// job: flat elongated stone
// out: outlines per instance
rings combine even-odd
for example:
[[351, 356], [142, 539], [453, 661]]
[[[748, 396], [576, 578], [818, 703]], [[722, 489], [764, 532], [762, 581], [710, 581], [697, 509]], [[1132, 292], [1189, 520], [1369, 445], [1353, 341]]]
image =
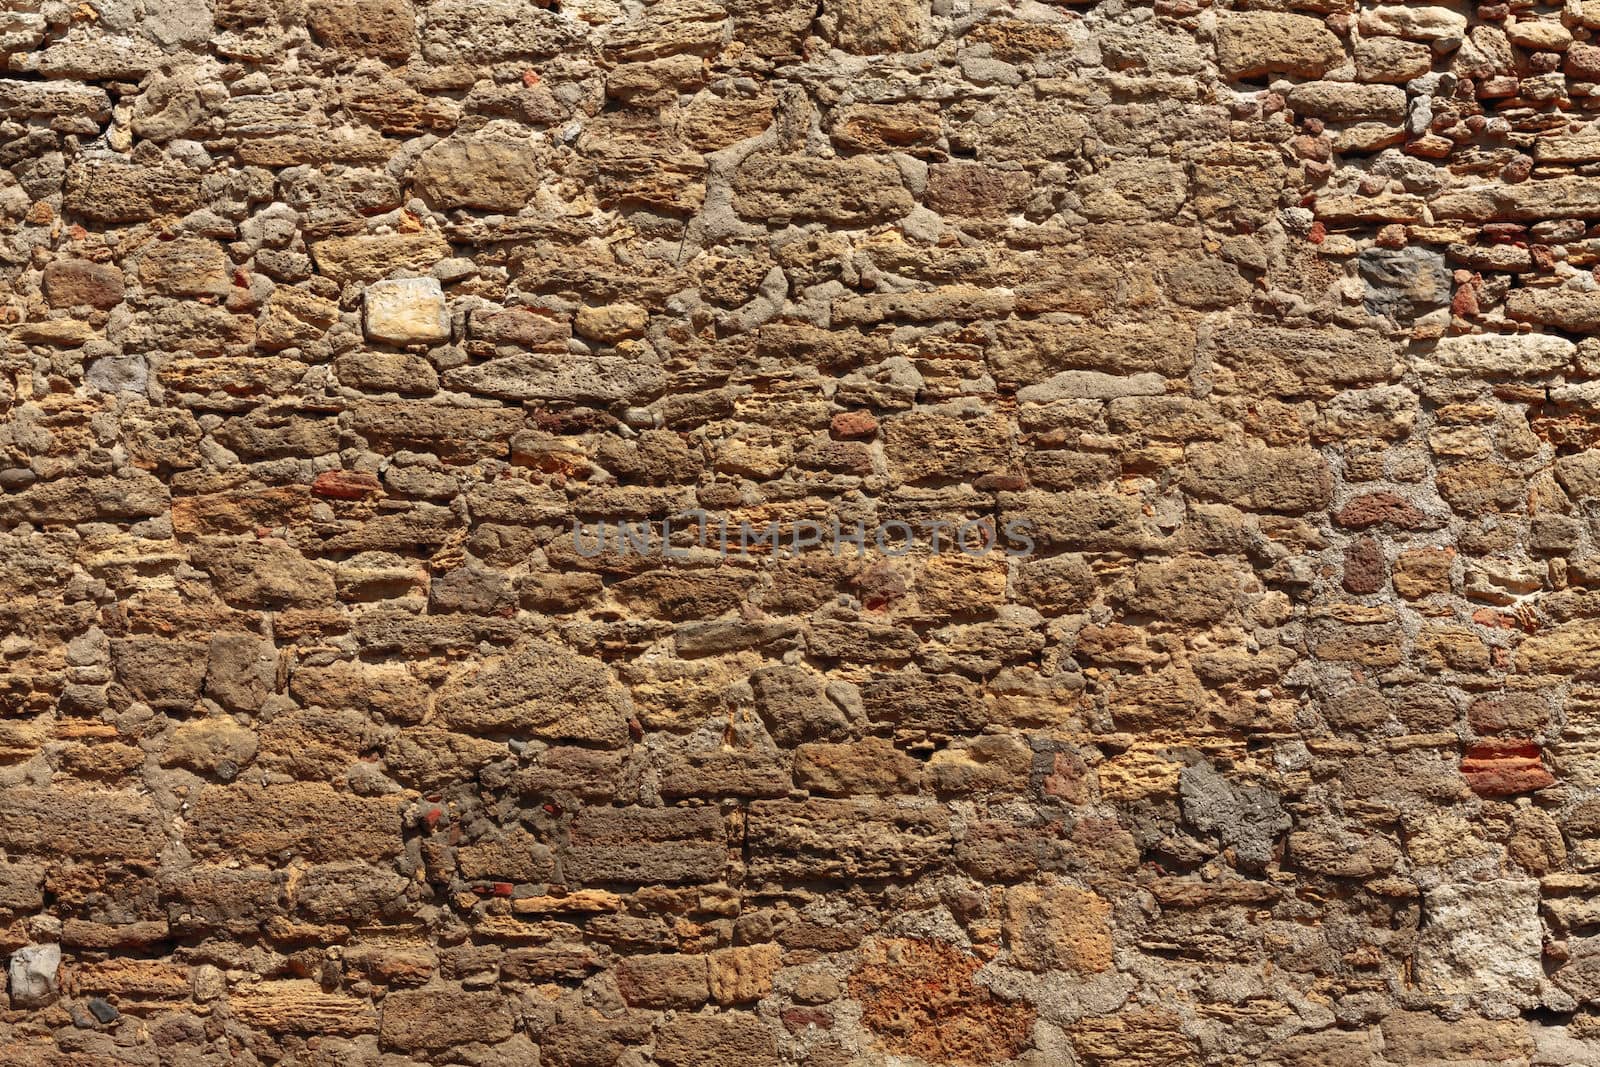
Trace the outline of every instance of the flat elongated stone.
[[752, 156], [739, 170], [733, 180], [735, 210], [743, 217], [761, 220], [796, 219], [817, 219], [842, 224], [859, 224], [899, 217], [915, 204], [895, 168], [880, 160], [861, 158], [827, 160], [796, 156], [759, 155]]
[[1364, 34], [1379, 36], [1394, 36], [1424, 41], [1440, 40], [1464, 35], [1467, 27], [1467, 19], [1465, 15], [1445, 7], [1418, 7], [1393, 5], [1368, 8], [1360, 14], [1360, 28]]
[[1530, 742], [1499, 738], [1472, 746], [1462, 760], [1461, 771], [1470, 788], [1481, 796], [1505, 796], [1535, 791], [1555, 784], [1556, 780], [1543, 765], [1539, 746]]
[[1526, 376], [1546, 374], [1565, 366], [1573, 359], [1577, 348], [1572, 342], [1557, 336], [1533, 334], [1478, 334], [1449, 336], [1441, 339], [1424, 359], [1423, 366], [1446, 372]]
[[1514, 184], [1483, 185], [1441, 193], [1430, 205], [1436, 218], [1479, 222], [1496, 221], [1537, 221], [1571, 218], [1600, 218], [1600, 177], [1571, 175]]
[[1565, 287], [1557, 288], [1546, 287], [1517, 289], [1507, 296], [1505, 313], [1512, 319], [1549, 325], [1576, 332], [1589, 333], [1600, 332], [1600, 290], [1579, 290]]
[[1406, 93], [1398, 86], [1326, 81], [1304, 83], [1291, 88], [1288, 99], [1291, 107], [1296, 113], [1342, 122], [1377, 121], [1398, 121], [1404, 117], [1406, 109]]

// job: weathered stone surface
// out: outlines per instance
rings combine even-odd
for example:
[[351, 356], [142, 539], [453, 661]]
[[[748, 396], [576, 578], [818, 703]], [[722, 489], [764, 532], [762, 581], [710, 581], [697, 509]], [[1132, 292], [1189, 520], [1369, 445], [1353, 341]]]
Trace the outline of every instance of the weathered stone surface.
[[332, 602], [334, 594], [333, 578], [327, 568], [304, 556], [290, 545], [277, 539], [235, 544], [215, 544], [198, 546], [195, 553], [197, 562], [211, 573], [230, 603], [240, 607], [275, 608], [294, 606], [316, 606]]
[[1307, 16], [1266, 11], [1228, 13], [1219, 20], [1217, 42], [1218, 60], [1222, 74], [1230, 78], [1254, 78], [1273, 73], [1289, 74], [1307, 78], [1318, 78], [1344, 58], [1343, 45], [1321, 21]]
[[359, 858], [377, 860], [395, 855], [401, 847], [399, 813], [393, 799], [359, 797], [316, 783], [297, 783], [262, 787], [248, 784], [206, 787], [194, 802], [186, 835], [191, 849], [201, 855], [230, 854], [261, 858], [292, 851], [313, 860]]
[[1565, 330], [1583, 333], [1600, 332], [1600, 291], [1561, 289], [1518, 289], [1507, 297], [1506, 314], [1513, 319], [1558, 327]]
[[1385, 1058], [1393, 1062], [1442, 1067], [1446, 1064], [1502, 1063], [1528, 1059], [1533, 1049], [1525, 1023], [1519, 1020], [1493, 1020], [1469, 1018], [1447, 1020], [1426, 1012], [1402, 1011], [1391, 1015], [1382, 1022]]
[[620, 963], [616, 973], [619, 989], [629, 1006], [663, 1009], [694, 1009], [706, 1003], [709, 997], [707, 958], [699, 955], [658, 954], [628, 957]]
[[215, 0], [22, 1], [0, 19], [0, 907], [13, 974], [0, 1063], [581, 1067], [746, 1063], [1340, 1067], [1589, 1064], [1597, 1059], [1600, 647], [1594, 512], [1600, 496], [1600, 261], [1599, 4], [1206, 3], [958, 5], [927, 0]]
[[1316, 452], [1306, 449], [1236, 449], [1210, 445], [1198, 445], [1190, 450], [1185, 482], [1190, 491], [1198, 495], [1249, 509], [1301, 513], [1326, 507], [1331, 493], [1331, 479], [1325, 460]]
[[1539, 747], [1532, 742], [1498, 739], [1475, 745], [1468, 749], [1462, 761], [1461, 771], [1472, 791], [1485, 796], [1502, 796], [1534, 791], [1555, 784], [1555, 779], [1542, 765]]
[[775, 943], [725, 949], [713, 952], [708, 959], [711, 996], [720, 1005], [745, 1004], [761, 1000], [770, 994], [773, 988], [773, 976], [781, 963], [781, 949]]
[[1477, 883], [1447, 883], [1428, 892], [1424, 899], [1428, 919], [1420, 932], [1418, 978], [1440, 992], [1499, 992], [1526, 997], [1536, 992], [1543, 972], [1540, 961], [1542, 929], [1537, 916], [1538, 890], [1536, 882], [1502, 880]]
[[794, 762], [795, 785], [817, 794], [828, 796], [847, 796], [865, 794], [886, 794], [915, 792], [922, 777], [922, 767], [915, 759], [896, 749], [891, 742], [880, 738], [865, 738], [858, 742], [802, 744], [796, 751]]
[[392, 992], [383, 1000], [378, 1031], [380, 1042], [389, 1047], [404, 1049], [439, 1049], [456, 1048], [463, 1044], [492, 1044], [509, 1038], [513, 1032], [513, 1021], [505, 999], [495, 990], [468, 990], [452, 984]]
[[1013, 1058], [1023, 1046], [1024, 1035], [1033, 1022], [1035, 1013], [1027, 1004], [1004, 1002], [972, 978], [983, 962], [942, 941], [888, 938], [873, 940], [862, 950], [860, 965], [850, 976], [849, 991], [862, 1005], [863, 1022], [875, 1039], [896, 1053], [916, 1056], [930, 1062], [1000, 1063]]
[[747, 1064], [757, 1067], [776, 1067], [780, 1062], [775, 1035], [754, 1016], [742, 1014], [720, 1014], [716, 1015], [683, 1015], [665, 1026], [657, 1038], [655, 1058], [668, 1067], [687, 1067], [706, 1062], [723, 1062]]
[[1426, 365], [1444, 372], [1495, 375], [1533, 376], [1551, 373], [1569, 363], [1575, 353], [1575, 346], [1564, 338], [1548, 335], [1483, 334], [1442, 337], [1427, 358]]
[[1436, 218], [1484, 222], [1497, 220], [1520, 222], [1582, 218], [1592, 215], [1595, 195], [1600, 194], [1600, 180], [1586, 176], [1571, 175], [1518, 184], [1477, 186], [1445, 191], [1432, 201], [1431, 208]]
[[454, 728], [481, 733], [508, 733], [615, 746], [625, 741], [630, 699], [601, 663], [543, 641], [533, 641], [497, 660], [488, 660], [440, 689], [437, 702], [439, 715]]
[[508, 454], [510, 440], [524, 424], [522, 413], [497, 407], [467, 406], [413, 402], [372, 400], [358, 402], [349, 413], [351, 428], [377, 447], [431, 451], [446, 463], [467, 463]]
[[122, 301], [124, 293], [124, 279], [121, 271], [113, 265], [73, 259], [61, 259], [48, 264], [42, 274], [42, 284], [47, 298], [53, 307], [64, 308], [81, 305], [104, 309], [112, 308]]
[[526, 140], [492, 135], [458, 136], [438, 142], [419, 158], [413, 179], [422, 195], [442, 208], [462, 207], [516, 213], [528, 204], [540, 183], [540, 172], [532, 143]]
[[147, 166], [108, 160], [97, 160], [76, 165], [68, 172], [63, 207], [99, 223], [124, 223], [150, 220], [160, 215], [180, 215], [198, 206], [200, 195], [198, 175], [187, 167], [169, 163]]
[[818, 878], [872, 878], [899, 877], [929, 868], [948, 847], [948, 819], [942, 808], [911, 802], [813, 799], [806, 801], [757, 801], [750, 811], [751, 854], [748, 868], [754, 877], [778, 878], [796, 875], [803, 866]]
[[1467, 17], [1447, 7], [1393, 6], [1376, 6], [1362, 11], [1359, 23], [1364, 34], [1380, 36], [1394, 36], [1425, 41], [1439, 40], [1462, 36], [1467, 28]]
[[365, 284], [383, 277], [396, 268], [425, 272], [450, 254], [449, 244], [435, 232], [424, 232], [331, 238], [311, 245], [310, 253], [319, 270], [341, 284], [352, 282]]
[[751, 156], [734, 175], [733, 208], [744, 218], [770, 223], [817, 220], [843, 225], [859, 225], [893, 219], [905, 214], [915, 204], [896, 169], [882, 161], [859, 157], [829, 160], [794, 156], [784, 157], [758, 153]]
[[447, 371], [443, 379], [446, 386], [466, 392], [510, 400], [543, 400], [605, 404], [621, 402], [639, 404], [647, 402], [660, 392], [667, 379], [658, 359], [649, 352], [627, 351], [611, 354], [580, 355], [536, 352], [506, 357]]
[[298, 979], [252, 983], [229, 993], [228, 1007], [248, 1024], [273, 1032], [294, 1032], [318, 1034], [347, 1035], [370, 1033], [376, 1028], [376, 1013], [364, 999], [325, 991], [314, 981]]
[[42, 789], [14, 787], [0, 803], [0, 815], [5, 815], [6, 827], [0, 834], [0, 843], [11, 852], [45, 855], [70, 854], [87, 858], [103, 857], [124, 860], [145, 860], [155, 857], [163, 843], [156, 811], [148, 799], [120, 792], [85, 789]]
[[1388, 317], [1400, 323], [1409, 323], [1433, 310], [1447, 306], [1450, 302], [1451, 284], [1442, 254], [1417, 248], [1399, 250], [1369, 249], [1358, 259], [1358, 270], [1367, 287], [1365, 305], [1371, 313]]
[[54, 944], [24, 946], [11, 954], [8, 970], [8, 990], [12, 1008], [22, 1009], [43, 1007], [54, 1001], [58, 993], [57, 974], [61, 961], [61, 946]]
[[711, 882], [718, 878], [727, 859], [723, 825], [715, 809], [701, 808], [590, 808], [581, 813], [572, 825], [570, 849], [565, 865], [571, 875], [585, 881], [612, 883], [640, 882], [651, 883]]
[[416, 46], [415, 12], [410, 0], [316, 0], [307, 10], [307, 23], [318, 41], [328, 47], [356, 54], [392, 60], [405, 60], [411, 56]]
[[856, 54], [871, 54], [918, 51], [927, 38], [929, 27], [929, 8], [919, 0], [832, 0], [823, 9], [834, 23], [837, 45], [844, 51]]
[[334, 302], [297, 288], [283, 287], [276, 290], [268, 301], [257, 328], [256, 339], [257, 346], [269, 352], [311, 344], [321, 338], [339, 318], [338, 305]]
[[1361, 81], [1402, 84], [1429, 73], [1432, 68], [1432, 52], [1423, 42], [1401, 40], [1385, 36], [1365, 36], [1355, 45], [1354, 54], [1358, 75]]
[[429, 344], [447, 340], [450, 335], [449, 316], [443, 293], [437, 280], [431, 277], [376, 282], [366, 287], [363, 300], [363, 320], [366, 336], [372, 340], [396, 345]]
[[1035, 971], [1063, 970], [1083, 974], [1103, 971], [1111, 967], [1112, 949], [1109, 924], [1110, 905], [1092, 893], [1066, 885], [1015, 886], [1006, 892], [1003, 918], [1005, 937], [1013, 958], [1019, 966]]
[[1289, 105], [1298, 113], [1339, 122], [1356, 122], [1369, 121], [1392, 122], [1401, 120], [1405, 113], [1406, 93], [1397, 86], [1367, 85], [1329, 81], [1317, 81], [1296, 85], [1289, 93]]

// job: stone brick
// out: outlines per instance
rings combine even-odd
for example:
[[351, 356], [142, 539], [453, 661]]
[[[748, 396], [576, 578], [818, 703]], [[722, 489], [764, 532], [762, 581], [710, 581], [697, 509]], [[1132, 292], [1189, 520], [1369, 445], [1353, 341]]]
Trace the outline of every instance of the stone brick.
[[285, 286], [275, 290], [267, 303], [257, 329], [256, 338], [257, 346], [267, 351], [277, 351], [311, 344], [320, 339], [340, 317], [337, 303], [301, 289]]
[[1448, 1020], [1426, 1012], [1397, 1011], [1386, 1018], [1381, 1025], [1385, 1058], [1391, 1061], [1430, 1067], [1442, 1067], [1446, 1064], [1504, 1063], [1527, 1059], [1532, 1053], [1532, 1043], [1525, 1023], [1520, 1020], [1488, 1020], [1472, 1017]]
[[925, 802], [815, 799], [803, 801], [757, 801], [751, 805], [748, 821], [750, 877], [789, 879], [807, 871], [806, 877], [862, 879], [910, 876], [937, 866], [949, 847], [949, 819], [943, 808]]
[[307, 11], [307, 23], [318, 41], [328, 47], [355, 54], [393, 60], [406, 60], [416, 49], [415, 12], [409, 0], [315, 0]]
[[1498, 739], [1471, 746], [1463, 757], [1461, 771], [1472, 791], [1484, 796], [1503, 796], [1535, 791], [1555, 784], [1555, 778], [1544, 768], [1539, 747], [1532, 742], [1507, 739]]
[[1447, 549], [1421, 548], [1400, 553], [1395, 560], [1393, 579], [1396, 591], [1408, 599], [1418, 599], [1431, 594], [1448, 592], [1451, 588], [1451, 576], [1454, 560], [1454, 553]]
[[504, 997], [494, 990], [469, 990], [456, 985], [438, 985], [418, 989], [393, 991], [382, 1000], [379, 1040], [386, 1047], [408, 1050], [453, 1049], [465, 1044], [492, 1044], [509, 1038], [514, 1031], [514, 1023]]
[[375, 446], [435, 453], [446, 463], [470, 463], [480, 459], [503, 456], [509, 452], [509, 441], [522, 427], [524, 420], [520, 413], [496, 407], [472, 407], [416, 402], [371, 400], [357, 403], [350, 411], [351, 428]]
[[797, 787], [826, 796], [847, 796], [865, 794], [888, 794], [917, 792], [923, 777], [922, 766], [918, 761], [898, 750], [887, 739], [868, 737], [856, 742], [802, 744], [796, 750], [794, 760], [794, 779]]
[[335, 237], [312, 244], [309, 251], [319, 270], [340, 284], [355, 283], [366, 284], [380, 279], [396, 268], [425, 272], [450, 254], [450, 245], [438, 233], [425, 231], [418, 233], [407, 233]]
[[63, 308], [85, 305], [101, 309], [110, 309], [123, 301], [125, 287], [122, 271], [113, 265], [78, 259], [58, 259], [47, 265], [42, 273], [42, 282], [45, 294], [52, 307]]
[[327, 569], [306, 557], [285, 542], [272, 539], [234, 544], [212, 544], [197, 546], [194, 553], [197, 562], [213, 576], [230, 604], [248, 608], [278, 608], [294, 606], [315, 606], [332, 602], [334, 594], [333, 577]]
[[760, 1067], [776, 1067], [781, 1063], [775, 1035], [765, 1023], [756, 1016], [740, 1013], [681, 1015], [663, 1026], [656, 1038], [655, 1059], [668, 1067], [690, 1067], [702, 1063], [737, 1063]]
[[418, 159], [414, 180], [421, 194], [442, 208], [464, 207], [515, 213], [529, 203], [540, 184], [541, 175], [532, 143], [526, 140], [484, 135], [458, 135], [438, 142]]
[[1231, 448], [1218, 445], [1201, 444], [1191, 447], [1183, 481], [1188, 490], [1201, 496], [1250, 510], [1275, 511], [1298, 514], [1326, 507], [1331, 497], [1332, 481], [1326, 460], [1311, 449]]
[[443, 720], [455, 728], [480, 733], [524, 733], [550, 740], [566, 740], [618, 746], [627, 740], [626, 722], [630, 711], [629, 698], [601, 663], [569, 652], [547, 642], [532, 641], [498, 661], [489, 661], [448, 683], [438, 694], [436, 709]]
[[823, 9], [824, 15], [831, 16], [836, 28], [836, 43], [844, 51], [859, 55], [918, 51], [928, 32], [929, 10], [920, 0], [831, 0]]
[[1032, 188], [1032, 179], [1025, 170], [1010, 171], [970, 164], [947, 163], [932, 165], [929, 169], [927, 204], [933, 210], [951, 215], [973, 217], [1004, 217], [1021, 209], [1026, 203]]
[[711, 997], [719, 1004], [725, 1006], [751, 1003], [763, 999], [772, 992], [774, 975], [780, 964], [782, 953], [780, 947], [771, 943], [722, 949], [711, 953], [708, 958]]
[[399, 812], [393, 799], [360, 797], [317, 783], [290, 783], [263, 787], [249, 784], [205, 787], [194, 801], [185, 836], [191, 850], [200, 855], [234, 854], [266, 859], [281, 853], [295, 853], [314, 860], [361, 858], [378, 860], [398, 854], [402, 845]]
[[1010, 442], [1003, 426], [991, 417], [965, 419], [955, 415], [918, 413], [886, 421], [882, 428], [885, 454], [891, 473], [906, 482], [937, 478], [954, 479], [975, 477], [1002, 468], [1010, 455]]
[[450, 337], [449, 317], [442, 291], [437, 280], [432, 277], [374, 282], [366, 288], [363, 306], [364, 325], [367, 337], [372, 340], [397, 345], [437, 343]]
[[706, 1003], [710, 997], [707, 974], [707, 957], [698, 955], [659, 954], [626, 957], [619, 965], [616, 972], [618, 986], [625, 1001], [631, 1006], [659, 1009], [694, 1009]]
[[129, 792], [76, 788], [35, 788], [19, 786], [7, 789], [0, 801], [4, 829], [0, 831], [0, 845], [14, 853], [137, 861], [151, 861], [166, 844], [158, 812], [148, 797]]
[[1372, 537], [1363, 537], [1355, 540], [1345, 549], [1342, 585], [1346, 591], [1357, 594], [1368, 594], [1380, 591], [1386, 583], [1387, 577], [1384, 556], [1381, 548]]
[[850, 994], [862, 1004], [862, 1023], [892, 1052], [934, 1062], [1001, 1063], [1020, 1053], [1034, 1020], [1034, 1010], [1023, 1002], [1006, 1002], [972, 979], [983, 961], [941, 941], [887, 938], [874, 940], [862, 949], [860, 964], [849, 979]]
[[1005, 941], [1017, 966], [1037, 971], [1065, 969], [1076, 973], [1095, 973], [1111, 967], [1110, 904], [1094, 894], [1068, 885], [1014, 886], [1006, 891], [1003, 918]]
[[125, 223], [147, 221], [161, 215], [185, 213], [199, 204], [200, 186], [197, 173], [184, 166], [164, 163], [154, 166], [103, 160], [74, 164], [67, 173], [64, 207], [86, 218], [103, 223]]
[[868, 158], [830, 160], [805, 157], [785, 157], [757, 154], [750, 157], [734, 175], [733, 206], [742, 217], [767, 222], [819, 220], [836, 224], [857, 225], [897, 218], [915, 206], [910, 193], [904, 188], [898, 171], [887, 163]]
[[1260, 12], [1231, 12], [1219, 20], [1217, 46], [1221, 72], [1228, 78], [1255, 78], [1275, 72], [1309, 78], [1319, 78], [1344, 58], [1343, 46], [1320, 20], [1300, 15], [1264, 11]]
[[715, 808], [587, 808], [573, 822], [570, 844], [564, 863], [568, 875], [584, 882], [664, 883], [709, 882], [719, 878], [727, 857], [722, 821]]
[[228, 994], [228, 1005], [232, 1012], [247, 1024], [278, 1033], [336, 1034], [353, 1035], [373, 1032], [377, 1027], [376, 1014], [366, 1000], [339, 993], [323, 991], [318, 983], [300, 978], [276, 981], [264, 981], [244, 986]]
[[1131, 611], [1188, 623], [1206, 623], [1219, 621], [1233, 609], [1239, 590], [1239, 575], [1234, 568], [1223, 562], [1198, 558], [1184, 558], [1168, 562], [1139, 564], [1134, 571], [1134, 586], [1126, 602]]
[[1177, 1016], [1162, 1008], [1144, 1008], [1119, 1015], [1087, 1018], [1072, 1029], [1072, 1042], [1082, 1061], [1095, 1067], [1110, 1067], [1114, 1064], [1151, 1065], [1177, 1065], [1181, 1067], [1196, 1067], [1201, 1061], [1195, 1041], [1185, 1033]]

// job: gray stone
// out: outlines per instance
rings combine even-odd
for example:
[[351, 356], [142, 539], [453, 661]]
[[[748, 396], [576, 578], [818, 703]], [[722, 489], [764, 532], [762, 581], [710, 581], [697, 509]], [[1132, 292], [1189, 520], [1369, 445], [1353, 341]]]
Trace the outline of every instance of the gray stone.
[[105, 392], [123, 392], [142, 393], [146, 390], [148, 381], [148, 366], [143, 356], [135, 355], [105, 356], [88, 365], [85, 374], [86, 383]]
[[1182, 770], [1179, 782], [1184, 819], [1192, 826], [1204, 833], [1215, 833], [1223, 846], [1233, 848], [1242, 866], [1259, 869], [1272, 859], [1277, 838], [1291, 828], [1292, 822], [1273, 794], [1260, 787], [1237, 785], [1220, 776], [1209, 763], [1199, 763]]
[[9, 987], [11, 1004], [15, 1008], [37, 1008], [50, 1004], [57, 996], [57, 973], [61, 960], [60, 946], [56, 944], [34, 945], [22, 947], [11, 956], [9, 967]]
[[1357, 261], [1358, 272], [1366, 285], [1365, 307], [1371, 314], [1385, 317], [1407, 325], [1428, 312], [1449, 305], [1452, 283], [1442, 254], [1419, 248], [1394, 249], [1371, 248], [1362, 252]]

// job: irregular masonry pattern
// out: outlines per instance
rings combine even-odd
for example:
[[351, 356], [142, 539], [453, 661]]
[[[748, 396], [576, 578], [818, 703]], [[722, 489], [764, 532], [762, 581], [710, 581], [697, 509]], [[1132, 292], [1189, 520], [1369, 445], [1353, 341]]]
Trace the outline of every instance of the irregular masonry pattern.
[[[1360, 4], [1344, 0], [1068, 0], [13, 0], [0, 15], [0, 939], [8, 963], [0, 1051], [5, 1065], [624, 1067], [961, 1064], [1101, 1067], [1391, 1067], [1600, 1064], [1600, 283], [1600, 4]], [[655, 520], [691, 508], [749, 523], [1026, 522], [1033, 555], [762, 553], [584, 554], [570, 540], [571, 521]]]

